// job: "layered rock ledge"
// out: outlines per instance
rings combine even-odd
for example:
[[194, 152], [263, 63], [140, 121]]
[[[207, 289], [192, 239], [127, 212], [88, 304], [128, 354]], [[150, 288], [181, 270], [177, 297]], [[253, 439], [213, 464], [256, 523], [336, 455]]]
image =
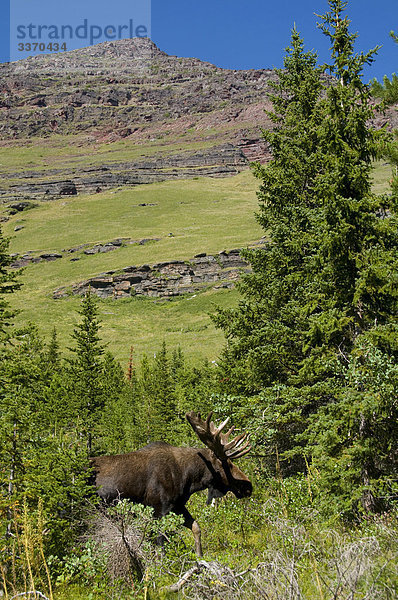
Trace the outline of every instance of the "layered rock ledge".
[[153, 265], [131, 266], [125, 268], [122, 273], [111, 271], [77, 284], [70, 288], [61, 287], [54, 291], [53, 298], [58, 299], [73, 295], [83, 295], [89, 291], [101, 298], [112, 298], [116, 299], [134, 296], [163, 297], [173, 297], [195, 292], [217, 283], [217, 287], [232, 287], [240, 277], [242, 273], [250, 272], [250, 267], [240, 254], [242, 249], [234, 249], [229, 251], [224, 251], [214, 255], [200, 254], [187, 261], [176, 260], [158, 263]]
[[200, 151], [177, 154], [169, 156], [159, 156], [133, 162], [111, 163], [74, 170], [70, 169], [49, 169], [44, 173], [37, 171], [28, 171], [12, 173], [7, 176], [14, 182], [4, 188], [0, 183], [0, 203], [13, 202], [10, 207], [16, 206], [15, 201], [20, 206], [30, 204], [19, 200], [26, 198], [30, 199], [51, 200], [65, 196], [73, 196], [84, 193], [92, 194], [118, 187], [141, 185], [169, 180], [188, 179], [202, 176], [217, 178], [232, 176], [247, 168], [259, 147], [250, 143], [245, 151], [228, 143]]

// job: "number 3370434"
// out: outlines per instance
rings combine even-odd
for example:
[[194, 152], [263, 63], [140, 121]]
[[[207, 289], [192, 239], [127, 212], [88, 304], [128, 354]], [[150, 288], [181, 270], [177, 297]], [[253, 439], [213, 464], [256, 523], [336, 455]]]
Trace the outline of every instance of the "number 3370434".
[[66, 43], [59, 44], [58, 42], [43, 43], [35, 42], [28, 42], [24, 43], [18, 43], [18, 51], [38, 51], [43, 52], [48, 51], [52, 51], [56, 52], [61, 51], [66, 51], [67, 49]]

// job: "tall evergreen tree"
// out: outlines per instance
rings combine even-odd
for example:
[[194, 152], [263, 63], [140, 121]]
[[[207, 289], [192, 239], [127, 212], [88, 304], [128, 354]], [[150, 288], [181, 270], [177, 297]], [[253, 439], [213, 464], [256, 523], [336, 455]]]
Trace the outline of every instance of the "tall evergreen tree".
[[0, 336], [0, 340], [5, 337], [8, 329], [12, 323], [16, 312], [10, 308], [9, 303], [5, 300], [4, 296], [13, 292], [19, 289], [21, 285], [17, 280], [18, 273], [16, 271], [9, 268], [13, 260], [8, 253], [9, 245], [9, 240], [3, 237], [1, 229], [0, 230]]
[[71, 350], [75, 356], [69, 360], [69, 382], [72, 394], [72, 410], [82, 434], [86, 439], [88, 451], [92, 451], [94, 433], [100, 419], [100, 413], [104, 406], [105, 402], [103, 373], [104, 369], [103, 357], [104, 351], [104, 346], [99, 335], [99, 330], [101, 326], [98, 316], [98, 310], [93, 295], [89, 292], [83, 297], [81, 308], [78, 312], [81, 316], [81, 321], [75, 328], [72, 334], [75, 345]]
[[127, 379], [120, 365], [108, 351], [104, 358], [104, 369], [103, 376], [104, 382], [105, 404], [99, 425], [99, 435], [101, 442], [101, 449], [109, 453], [119, 453], [131, 451], [137, 448], [140, 444], [141, 432], [136, 431], [138, 393], [137, 376], [131, 363], [129, 367]]
[[[17, 385], [14, 381], [22, 376], [15, 364], [20, 362], [18, 348], [13, 349], [8, 343], [12, 335], [10, 330], [16, 311], [12, 310], [4, 296], [17, 290], [20, 286], [17, 280], [17, 273], [10, 269], [12, 260], [8, 252], [9, 246], [9, 240], [4, 238], [0, 228], [0, 512], [6, 511], [4, 523], [7, 522], [7, 529], [9, 533], [10, 513], [12, 504], [15, 500], [16, 484], [22, 470], [21, 448], [19, 440], [28, 434], [31, 406], [26, 407], [23, 399], [23, 385], [19, 379]], [[24, 432], [20, 436], [20, 431]]]
[[52, 333], [50, 341], [47, 346], [47, 358], [46, 356], [49, 371], [59, 371], [61, 364], [61, 358], [58, 341], [56, 328], [54, 326]]
[[245, 251], [244, 256], [252, 265], [253, 273], [244, 277], [239, 288], [245, 299], [237, 310], [218, 311], [216, 323], [224, 329], [228, 339], [223, 361], [224, 377], [228, 387], [232, 387], [239, 391], [254, 392], [276, 381], [286, 383], [297, 371], [297, 366], [303, 358], [303, 333], [306, 328], [306, 317], [300, 313], [302, 307], [297, 300], [299, 293], [303, 296], [301, 303], [305, 302], [305, 286], [310, 275], [308, 261], [314, 251], [319, 215], [319, 205], [314, 193], [315, 180], [322, 166], [322, 155], [319, 149], [318, 123], [320, 119], [319, 99], [322, 87], [320, 69], [316, 68], [317, 56], [313, 53], [303, 51], [303, 41], [294, 29], [284, 62], [285, 69], [277, 71], [278, 78], [270, 95], [275, 110], [268, 114], [275, 124], [275, 130], [262, 132], [272, 149], [273, 159], [267, 167], [257, 165], [255, 175], [262, 181], [259, 194], [260, 211], [256, 216], [270, 240], [265, 247]]
[[29, 331], [25, 332], [24, 338], [13, 346], [3, 347], [0, 352], [1, 359], [0, 364], [0, 509], [7, 509], [6, 517], [10, 522], [11, 516], [11, 507], [21, 500], [25, 487], [25, 473], [30, 460], [29, 451], [36, 440], [41, 437], [36, 427], [37, 423], [36, 415], [40, 409], [39, 404], [43, 386], [41, 366], [42, 358], [42, 345], [33, 326]]
[[[397, 228], [394, 196], [375, 196], [371, 190], [372, 159], [377, 155], [379, 136], [366, 125], [372, 114], [369, 89], [360, 79], [363, 66], [372, 62], [375, 52], [355, 54], [353, 48], [356, 35], [349, 32], [349, 20], [343, 15], [346, 5], [340, 0], [329, 0], [330, 11], [322, 17], [321, 29], [330, 38], [332, 63], [328, 68], [335, 80], [322, 93], [316, 59], [312, 53], [304, 53], [301, 39], [295, 31], [273, 95], [275, 130], [264, 135], [272, 146], [273, 158], [269, 166], [256, 168], [255, 174], [261, 179], [259, 220], [271, 239], [265, 248], [246, 252], [254, 273], [245, 277], [240, 287], [244, 299], [237, 310], [218, 312], [215, 319], [227, 334], [228, 344], [223, 357], [224, 375], [234, 390], [261, 393], [258, 409], [266, 429], [263, 441], [286, 457], [304, 455], [331, 459], [322, 463], [343, 476], [332, 456], [347, 451], [355, 438], [360, 440], [355, 456], [351, 481], [367, 509], [376, 508], [377, 485], [388, 474], [375, 451], [392, 460], [391, 443], [396, 413], [389, 394], [380, 403], [375, 395], [375, 388], [348, 390], [353, 381], [348, 375], [366, 343], [372, 346], [371, 354], [383, 353], [382, 364], [390, 364], [397, 352]], [[343, 419], [348, 396], [355, 403], [357, 419], [349, 429], [340, 430], [343, 438], [337, 447], [319, 441], [320, 416], [325, 427], [338, 429], [338, 418]], [[388, 441], [370, 444], [371, 433], [376, 421], [389, 430]], [[365, 399], [371, 395], [373, 411], [364, 409]], [[348, 489], [338, 491], [347, 498]]]
[[153, 362], [144, 356], [141, 365], [141, 375], [139, 379], [140, 400], [138, 409], [137, 422], [141, 428], [142, 442], [146, 443], [156, 441], [167, 441], [172, 442], [175, 433], [177, 417], [176, 384], [173, 371], [173, 367], [165, 343], [163, 343], [161, 348], [154, 356]]
[[[327, 177], [320, 178], [321, 185], [328, 183], [324, 199], [323, 243], [318, 254], [322, 266], [327, 265], [314, 281], [319, 290], [317, 300], [322, 310], [320, 316], [314, 316], [313, 324], [324, 343], [339, 361], [334, 370], [338, 383], [333, 399], [323, 404], [311, 424], [312, 446], [325, 474], [339, 473], [340, 485], [326, 486], [337, 491], [337, 495], [352, 506], [352, 500], [360, 500], [364, 510], [375, 510], [385, 505], [384, 500], [395, 494], [394, 474], [398, 465], [393, 446], [398, 430], [396, 425], [398, 414], [392, 391], [397, 391], [394, 369], [398, 349], [397, 336], [397, 270], [398, 266], [397, 199], [395, 195], [376, 196], [371, 190], [371, 162], [377, 155], [383, 137], [369, 128], [368, 122], [373, 113], [369, 88], [360, 80], [363, 66], [372, 62], [377, 48], [365, 54], [354, 54], [353, 47], [356, 35], [349, 33], [349, 19], [342, 16], [347, 3], [334, 0], [329, 2], [331, 10], [323, 16], [322, 30], [330, 38], [333, 62], [330, 69], [339, 83], [329, 89], [326, 101], [328, 119], [322, 140], [327, 166]], [[322, 421], [328, 430], [338, 433], [331, 445], [316, 434]], [[387, 390], [384, 384], [390, 375], [391, 383]], [[341, 483], [349, 480], [352, 485], [345, 488]], [[372, 365], [379, 371], [370, 376]], [[326, 297], [328, 302], [320, 302]]]

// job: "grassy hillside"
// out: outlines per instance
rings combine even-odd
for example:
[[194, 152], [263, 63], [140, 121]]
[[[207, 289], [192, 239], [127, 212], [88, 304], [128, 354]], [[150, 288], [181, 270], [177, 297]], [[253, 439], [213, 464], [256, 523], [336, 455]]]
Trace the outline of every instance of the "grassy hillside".
[[[115, 163], [121, 161], [135, 161], [144, 158], [165, 155], [169, 156], [175, 153], [192, 150], [201, 150], [215, 145], [214, 141], [198, 140], [198, 133], [194, 137], [193, 132], [188, 131], [181, 135], [168, 135], [162, 140], [156, 139], [139, 144], [130, 140], [121, 140], [111, 143], [88, 143], [87, 137], [80, 135], [55, 135], [48, 139], [40, 138], [34, 138], [23, 140], [23, 144], [10, 146], [9, 143], [0, 148], [0, 171], [3, 176], [2, 186], [7, 184], [7, 174], [19, 173], [31, 170], [42, 171], [44, 176], [46, 170], [56, 168], [69, 169], [77, 169], [105, 163]], [[217, 143], [224, 141], [222, 137], [223, 130], [220, 128], [213, 132], [219, 135]]]
[[[203, 178], [145, 185], [87, 196], [68, 197], [50, 202], [41, 202], [37, 208], [15, 215], [3, 227], [5, 235], [11, 237], [10, 251], [19, 255], [32, 250], [33, 255], [45, 252], [57, 252], [87, 243], [107, 242], [122, 237], [138, 240], [145, 238], [161, 238], [157, 241], [143, 245], [128, 245], [112, 252], [87, 256], [82, 250], [52, 262], [43, 262], [26, 267], [21, 277], [23, 289], [13, 297], [13, 305], [21, 310], [20, 321], [31, 320], [38, 324], [41, 333], [47, 337], [55, 324], [63, 347], [70, 343], [69, 335], [78, 319], [79, 298], [71, 297], [53, 301], [52, 294], [56, 288], [73, 284], [110, 270], [118, 270], [130, 265], [150, 264], [173, 259], [188, 259], [201, 252], [212, 253], [248, 245], [259, 240], [263, 234], [254, 217], [257, 206], [258, 182], [248, 170], [232, 178], [222, 179]], [[140, 297], [120, 300], [100, 300], [99, 305], [103, 324], [102, 335], [116, 357], [126, 364], [130, 346], [134, 346], [137, 360], [145, 352], [151, 353], [157, 350], [164, 340], [172, 347], [179, 344], [187, 355], [207, 357], [212, 361], [217, 357], [224, 342], [223, 334], [215, 329], [208, 315], [216, 305], [231, 306], [238, 301], [236, 290], [215, 289], [211, 287], [201, 293], [169, 300]], [[390, 174], [390, 166], [379, 162], [374, 170], [374, 187], [377, 192], [387, 191]], [[24, 226], [21, 230], [14, 232], [15, 226]]]
[[[140, 246], [131, 253], [131, 247], [120, 250], [123, 255], [101, 257], [97, 264], [91, 257], [87, 265], [80, 264], [78, 270], [61, 272], [62, 281], [78, 273], [78, 277], [129, 264], [152, 262], [176, 258], [188, 258], [195, 253], [205, 250], [211, 252], [258, 240], [261, 235], [261, 228], [256, 225], [253, 214], [257, 204], [255, 191], [259, 185], [249, 171], [236, 177], [219, 180], [208, 178], [137, 186], [127, 190], [115, 190], [87, 196], [73, 196], [50, 202], [41, 202], [37, 208], [14, 216], [4, 227], [5, 235], [13, 235], [11, 252], [23, 253], [29, 250], [34, 252], [59, 251], [85, 243], [105, 242], [120, 237], [137, 239], [148, 238], [161, 238], [156, 247]], [[23, 229], [14, 234], [14, 227], [22, 224]]]
[[[80, 300], [73, 297], [55, 301], [51, 295], [57, 287], [76, 283], [105, 271], [121, 269], [130, 265], [138, 265], [174, 259], [188, 259], [201, 252], [213, 253], [247, 245], [259, 240], [263, 233], [253, 216], [257, 206], [256, 190], [259, 184], [249, 171], [232, 178], [219, 180], [210, 178], [139, 186], [128, 190], [106, 192], [89, 196], [70, 197], [50, 202], [41, 202], [37, 208], [14, 216], [4, 227], [4, 233], [11, 237], [10, 252], [22, 254], [30, 250], [34, 253], [55, 252], [87, 243], [106, 242], [118, 237], [138, 239], [160, 237], [159, 241], [143, 245], [128, 245], [110, 253], [87, 256], [82, 250], [53, 262], [30, 265], [25, 268], [22, 276], [23, 288], [12, 300], [21, 311], [20, 320], [30, 319], [38, 324], [41, 332], [47, 336], [55, 324], [58, 329], [62, 345], [68, 345], [68, 337], [77, 319], [76, 313]], [[123, 362], [127, 361], [130, 345], [134, 345], [137, 355], [157, 350], [164, 339], [171, 347], [180, 344], [187, 354], [200, 354], [211, 359], [216, 357], [223, 343], [222, 333], [216, 331], [208, 316], [215, 304], [230, 305], [236, 301], [236, 291], [210, 289], [194, 296], [167, 301], [159, 299], [137, 298], [116, 301], [104, 300], [100, 302], [100, 313], [103, 320], [103, 338], [109, 342], [109, 348]], [[23, 229], [14, 233], [14, 227], [23, 225]], [[71, 262], [72, 257], [80, 260]]]

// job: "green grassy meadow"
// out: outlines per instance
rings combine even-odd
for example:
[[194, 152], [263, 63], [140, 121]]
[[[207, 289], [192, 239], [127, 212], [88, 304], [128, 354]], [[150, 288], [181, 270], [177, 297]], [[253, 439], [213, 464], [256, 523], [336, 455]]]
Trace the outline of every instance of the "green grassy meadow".
[[[41, 202], [36, 209], [17, 214], [4, 226], [4, 233], [12, 237], [11, 252], [23, 253], [29, 250], [36, 252], [59, 251], [85, 243], [105, 242], [117, 238], [163, 238], [156, 245], [135, 247], [131, 257], [131, 247], [119, 251], [125, 254], [122, 260], [110, 255], [101, 258], [101, 264], [92, 265], [91, 273], [98, 273], [98, 269], [107, 270], [119, 267], [123, 264], [138, 264], [176, 258], [189, 258], [195, 253], [204, 251], [213, 252], [256, 241], [261, 237], [262, 231], [255, 221], [253, 214], [257, 205], [256, 192], [257, 182], [250, 172], [246, 171], [232, 178], [220, 179], [205, 178], [190, 180], [171, 181], [134, 187], [129, 189], [107, 191], [92, 195], [67, 197], [49, 202]], [[24, 229], [14, 233], [15, 225], [23, 225]]]
[[[86, 243], [108, 242], [116, 238], [160, 238], [160, 241], [141, 245], [127, 245], [110, 253], [87, 256], [82, 250], [55, 261], [30, 265], [23, 270], [21, 291], [13, 295], [13, 305], [21, 310], [20, 321], [31, 320], [38, 324], [40, 332], [47, 338], [55, 324], [62, 347], [69, 344], [69, 335], [78, 319], [79, 298], [52, 299], [53, 290], [61, 286], [68, 286], [109, 270], [118, 270], [130, 265], [138, 265], [176, 259], [189, 259], [201, 252], [214, 253], [248, 245], [257, 242], [263, 233], [253, 216], [257, 206], [256, 190], [259, 185], [250, 172], [246, 171], [232, 178], [220, 179], [205, 178], [152, 184], [86, 196], [69, 197], [50, 202], [42, 202], [37, 208], [15, 215], [4, 227], [4, 234], [11, 237], [10, 252], [22, 254], [30, 250], [35, 254], [46, 252], [57, 252]], [[236, 302], [236, 291], [208, 289], [193, 296], [166, 301], [161, 299], [135, 298], [120, 300], [103, 300], [99, 302], [100, 315], [103, 322], [103, 339], [109, 343], [109, 348], [124, 364], [127, 360], [130, 346], [134, 346], [138, 359], [144, 352], [155, 352], [164, 340], [171, 347], [180, 345], [187, 354], [215, 359], [223, 344], [223, 334], [215, 329], [208, 315], [216, 305], [231, 306]], [[15, 225], [23, 225], [23, 229], [14, 233]], [[154, 206], [139, 206], [139, 204], [154, 204]], [[81, 259], [71, 263], [71, 257]]]
[[[4, 234], [10, 238], [10, 252], [22, 254], [30, 250], [34, 255], [46, 252], [58, 252], [84, 244], [106, 243], [116, 238], [161, 238], [157, 241], [145, 244], [126, 245], [115, 251], [87, 256], [81, 250], [52, 262], [43, 262], [27, 266], [21, 275], [22, 289], [12, 297], [12, 305], [21, 311], [19, 317], [21, 323], [30, 320], [38, 325], [40, 333], [48, 338], [55, 324], [63, 348], [70, 344], [70, 334], [79, 317], [76, 312], [81, 300], [76, 297], [54, 300], [51, 295], [59, 287], [67, 287], [104, 272], [121, 270], [126, 266], [148, 264], [176, 259], [187, 260], [200, 252], [215, 253], [256, 243], [264, 233], [253, 216], [258, 206], [256, 194], [258, 182], [248, 170], [234, 177], [222, 179], [203, 178], [165, 182], [113, 190], [100, 193], [40, 202], [37, 208], [15, 215], [3, 227]], [[215, 306], [235, 306], [239, 296], [235, 290], [215, 289], [211, 287], [194, 295], [167, 300], [138, 297], [127, 299], [99, 301], [103, 340], [109, 344], [109, 349], [123, 364], [127, 363], [130, 346], [134, 346], [137, 362], [143, 354], [156, 352], [164, 340], [171, 348], [180, 345], [188, 357], [216, 359], [224, 343], [223, 333], [216, 330], [209, 317]], [[379, 193], [386, 191], [391, 174], [390, 165], [379, 162], [374, 167], [374, 190]], [[19, 224], [23, 229], [13, 232]]]

